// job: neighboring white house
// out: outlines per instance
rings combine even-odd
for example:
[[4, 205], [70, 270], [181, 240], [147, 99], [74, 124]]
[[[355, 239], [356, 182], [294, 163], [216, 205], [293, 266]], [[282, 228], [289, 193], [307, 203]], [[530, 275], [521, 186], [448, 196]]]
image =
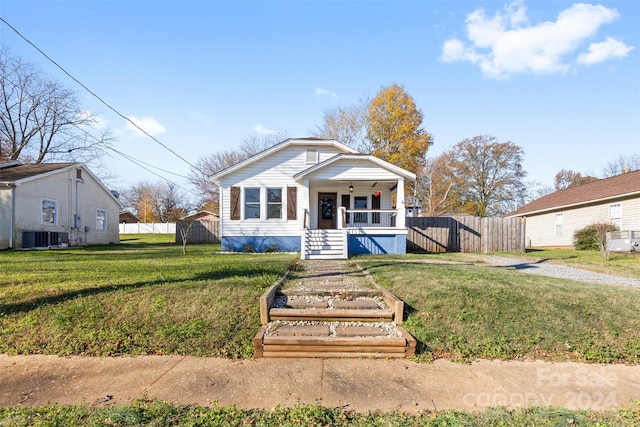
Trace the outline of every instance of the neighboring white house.
[[594, 223], [605, 222], [614, 224], [621, 230], [640, 230], [640, 171], [634, 171], [554, 192], [536, 200], [507, 215], [507, 217], [526, 217], [526, 223], [527, 245], [531, 247], [566, 246], [572, 246], [574, 232]]
[[68, 245], [72, 246], [115, 243], [119, 242], [118, 226], [120, 205], [115, 195], [111, 192], [82, 164], [68, 163], [22, 164], [14, 160], [13, 162], [0, 163], [0, 249], [48, 247]]
[[406, 239], [404, 195], [405, 182], [414, 182], [414, 174], [371, 155], [362, 154], [334, 140], [311, 138], [287, 139], [287, 140], [211, 176], [211, 181], [219, 186], [220, 200], [221, 242], [224, 251], [263, 251], [267, 250], [300, 251], [302, 259], [317, 258], [345, 258], [350, 254], [375, 253], [406, 253]]

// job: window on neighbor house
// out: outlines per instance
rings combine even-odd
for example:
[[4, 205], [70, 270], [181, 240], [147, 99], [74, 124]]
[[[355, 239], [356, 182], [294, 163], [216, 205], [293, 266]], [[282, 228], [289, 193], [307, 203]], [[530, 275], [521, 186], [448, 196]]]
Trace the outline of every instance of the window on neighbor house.
[[621, 204], [617, 203], [618, 204], [611, 204], [609, 207], [609, 221], [620, 229], [621, 229], [622, 225], [622, 217]]
[[41, 220], [42, 224], [53, 225], [57, 225], [57, 221], [58, 217], [57, 212], [58, 206], [57, 201], [48, 199], [42, 199], [41, 212], [42, 215]]
[[306, 163], [309, 164], [318, 163], [318, 149], [307, 148], [306, 153]]
[[562, 213], [557, 213], [555, 216], [555, 235], [558, 236], [562, 236], [563, 234], [563, 230], [564, 214]]
[[282, 188], [267, 188], [267, 219], [282, 219]]
[[107, 229], [107, 211], [102, 209], [97, 209], [96, 214], [96, 230], [100, 230], [103, 231]]
[[245, 200], [244, 219], [260, 219], [260, 188], [245, 188]]

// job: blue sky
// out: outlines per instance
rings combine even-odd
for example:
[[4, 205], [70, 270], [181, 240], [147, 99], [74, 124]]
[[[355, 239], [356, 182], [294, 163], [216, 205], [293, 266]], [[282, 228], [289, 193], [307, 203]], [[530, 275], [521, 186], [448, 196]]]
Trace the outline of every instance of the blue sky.
[[[567, 1], [281, 1], [58, 1], [0, 0], [0, 16], [98, 95], [192, 164], [202, 155], [232, 148], [253, 132], [287, 131], [292, 137], [306, 136], [321, 123], [323, 111], [374, 96], [382, 86], [399, 83], [411, 94], [424, 114], [424, 128], [436, 138], [428, 156], [436, 156], [460, 141], [478, 135], [493, 135], [500, 141], [510, 141], [524, 148], [527, 180], [552, 186], [554, 174], [562, 169], [599, 174], [605, 163], [619, 156], [640, 153], [640, 2], [633, 0], [578, 3]], [[189, 165], [137, 131], [62, 73], [4, 24], [0, 23], [0, 38], [11, 51], [77, 91], [85, 107], [99, 115], [117, 138], [115, 147], [126, 154], [180, 175], [188, 175]], [[118, 176], [113, 185], [122, 188], [139, 181], [156, 181], [160, 178], [116, 155], [104, 160], [108, 170]], [[157, 171], [186, 188], [185, 179]]]

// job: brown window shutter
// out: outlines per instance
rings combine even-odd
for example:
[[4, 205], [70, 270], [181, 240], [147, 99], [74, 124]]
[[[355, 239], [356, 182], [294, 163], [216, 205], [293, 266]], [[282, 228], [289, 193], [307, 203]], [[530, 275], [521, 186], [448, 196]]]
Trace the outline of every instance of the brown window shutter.
[[287, 187], [287, 220], [297, 220], [297, 187]]
[[240, 187], [230, 187], [230, 220], [240, 220]]

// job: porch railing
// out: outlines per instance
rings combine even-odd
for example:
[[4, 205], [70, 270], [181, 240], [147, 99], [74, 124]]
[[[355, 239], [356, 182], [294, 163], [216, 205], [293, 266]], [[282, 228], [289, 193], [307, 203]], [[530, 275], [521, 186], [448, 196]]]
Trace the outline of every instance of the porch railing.
[[352, 209], [348, 210], [344, 209], [340, 218], [343, 228], [396, 228], [397, 210], [393, 209], [378, 209], [374, 210], [370, 209]]

